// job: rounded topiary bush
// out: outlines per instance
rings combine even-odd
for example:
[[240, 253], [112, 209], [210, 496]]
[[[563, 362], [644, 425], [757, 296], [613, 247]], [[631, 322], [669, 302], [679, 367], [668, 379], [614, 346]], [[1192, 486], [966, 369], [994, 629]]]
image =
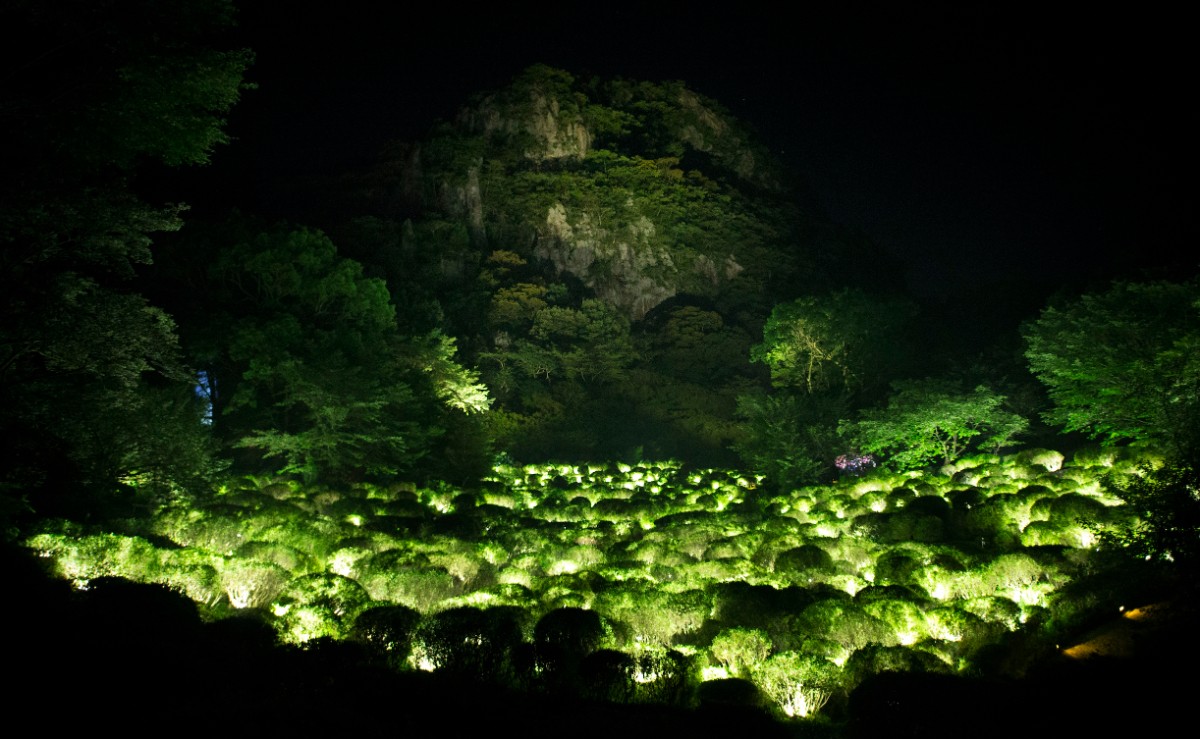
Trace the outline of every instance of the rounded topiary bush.
[[822, 548], [813, 544], [806, 544], [801, 546], [788, 549], [776, 555], [774, 562], [774, 571], [779, 574], [790, 575], [805, 575], [813, 573], [832, 573], [834, 569], [834, 561], [831, 555]]
[[355, 618], [373, 602], [366, 590], [354, 580], [330, 573], [322, 573], [297, 577], [287, 584], [271, 605], [283, 642], [301, 643], [320, 637], [345, 639]]
[[689, 657], [674, 649], [661, 650], [651, 649], [639, 653], [635, 656], [636, 670], [633, 676], [636, 684], [633, 701], [638, 703], [690, 707], [694, 702], [695, 690], [699, 683], [698, 675], [693, 662]]
[[1062, 468], [1065, 458], [1061, 452], [1047, 449], [1033, 448], [1022, 450], [1014, 455], [1016, 460], [1021, 463], [1031, 465], [1037, 465], [1052, 473]]
[[413, 635], [411, 660], [419, 668], [434, 671], [458, 679], [486, 682], [507, 682], [513, 677], [512, 655], [522, 642], [521, 614], [518, 608], [504, 607], [485, 609], [468, 606], [462, 606], [445, 610], [427, 617], [419, 624]]
[[261, 540], [283, 545], [297, 550], [318, 561], [324, 561], [334, 549], [348, 527], [330, 519], [303, 517], [268, 516], [260, 513], [264, 525], [258, 529], [251, 529], [252, 540]]
[[714, 660], [722, 666], [731, 676], [747, 676], [754, 665], [766, 659], [772, 651], [772, 640], [766, 632], [758, 629], [733, 628], [723, 630], [712, 640], [709, 650]]
[[931, 602], [928, 593], [919, 585], [911, 583], [903, 585], [895, 584], [873, 584], [866, 587], [857, 592], [854, 597], [855, 602], [864, 606], [869, 603], [880, 600], [905, 600], [913, 603], [926, 604]]
[[886, 499], [888, 511], [898, 510], [905, 507], [918, 496], [917, 492], [911, 487], [897, 487], [888, 492]]
[[1053, 520], [1034, 520], [1022, 531], [1021, 540], [1024, 548], [1039, 547], [1080, 547], [1091, 543], [1093, 534], [1084, 527]]
[[915, 542], [934, 543], [943, 541], [945, 537], [945, 515], [929, 515], [911, 508], [917, 501], [913, 501], [909, 507], [895, 513], [884, 514], [887, 518], [877, 540], [883, 543]]
[[[930, 639], [962, 645], [962, 657], [989, 643], [1004, 633], [1006, 626], [985, 620], [975, 613], [959, 605], [954, 605], [925, 610], [926, 626]], [[991, 607], [983, 604], [977, 604], [977, 610], [982, 613], [991, 613]]]
[[[153, 578], [164, 561], [172, 561], [175, 550], [160, 550], [143, 538], [112, 534], [101, 534], [85, 536], [44, 533], [29, 537], [27, 547], [53, 562], [53, 569], [58, 576], [77, 581], [84, 581], [107, 576], [128, 578], [137, 582]], [[198, 563], [204, 559], [192, 557], [192, 561]]]
[[983, 596], [964, 600], [958, 605], [959, 609], [974, 615], [987, 623], [998, 625], [1010, 631], [1017, 629], [1022, 624], [1022, 610], [1018, 604], [1007, 598], [996, 596]]
[[720, 622], [729, 626], [761, 630], [769, 634], [774, 642], [778, 643], [788, 631], [787, 620], [817, 600], [817, 589], [796, 587], [776, 588], [769, 585], [756, 585], [744, 582], [727, 582], [707, 588], [713, 597], [713, 613]]
[[704, 590], [693, 590], [670, 592], [654, 585], [628, 582], [615, 585], [597, 594], [595, 609], [614, 624], [615, 637], [624, 645], [653, 644], [667, 647], [675, 643], [676, 638], [699, 630], [712, 610], [712, 600]]
[[245, 541], [247, 528], [245, 520], [247, 509], [241, 506], [215, 503], [202, 507], [170, 507], [160, 512], [154, 520], [154, 532], [182, 546], [199, 548], [223, 555], [233, 554]]
[[904, 509], [906, 513], [927, 516], [934, 516], [945, 521], [949, 517], [951, 509], [950, 503], [945, 499], [937, 495], [920, 495], [907, 503]]
[[308, 574], [318, 569], [316, 561], [310, 556], [294, 548], [279, 543], [262, 541], [249, 541], [239, 547], [235, 553], [235, 557], [239, 559], [270, 562], [286, 570], [293, 576]]
[[784, 651], [775, 654], [755, 666], [751, 678], [767, 698], [773, 711], [782, 718], [800, 718], [813, 716], [820, 712], [835, 695], [845, 692], [845, 676], [841, 668], [826, 660], [796, 651]]
[[755, 683], [748, 679], [740, 678], [725, 678], [701, 682], [697, 689], [697, 702], [702, 707], [736, 707], [763, 708], [768, 705], [768, 700]]
[[[86, 590], [56, 604], [66, 612], [60, 615], [42, 612], [43, 604], [21, 604], [21, 608], [40, 615], [39, 622], [11, 635], [15, 638], [6, 654], [6, 666], [17, 681], [6, 688], [13, 709], [26, 702], [20, 697], [43, 698], [48, 685], [70, 684], [85, 692], [88, 721], [117, 721], [118, 714], [126, 714], [129, 697], [134, 694], [148, 706], [162, 706], [178, 700], [180, 690], [188, 694], [201, 686], [207, 673], [207, 642], [197, 605], [186, 596], [169, 587], [106, 576], [92, 580]], [[40, 682], [26, 691], [21, 686], [36, 677]], [[6, 604], [6, 610], [14, 610], [15, 604]], [[17, 702], [11, 702], [15, 686]]]
[[961, 486], [946, 492], [946, 500], [950, 504], [952, 512], [957, 515], [961, 515], [977, 506], [986, 500], [986, 495], [976, 487], [970, 486]]
[[958, 470], [951, 475], [951, 483], [958, 485], [963, 485], [976, 486], [982, 479], [988, 475], [987, 469], [980, 466], [970, 466]]
[[83, 609], [88, 615], [87, 626], [101, 632], [103, 641], [135, 640], [149, 645], [160, 639], [178, 638], [186, 633], [197, 632], [202, 622], [196, 604], [185, 594], [166, 585], [136, 582], [119, 577], [105, 576], [90, 581], [82, 599]]
[[924, 568], [926, 563], [924, 558], [909, 552], [900, 550], [884, 553], [876, 562], [874, 571], [875, 575], [875, 583], [879, 585], [911, 585], [914, 581], [914, 577]]
[[757, 533], [748, 533], [715, 540], [705, 549], [704, 558], [709, 560], [731, 558], [750, 559], [763, 543], [764, 537]]
[[402, 669], [407, 666], [407, 661], [410, 655], [414, 633], [422, 618], [420, 612], [406, 606], [392, 604], [372, 607], [362, 612], [356, 617], [348, 635], [349, 639], [363, 644], [369, 648], [386, 664], [394, 669]]
[[460, 595], [462, 591], [462, 583], [444, 567], [432, 565], [427, 556], [403, 550], [387, 550], [360, 561], [357, 566], [359, 583], [368, 591], [373, 599], [408, 606], [424, 613], [430, 612], [441, 602]]
[[[790, 624], [793, 644], [798, 644], [803, 638], [815, 636], [833, 640], [851, 649], [858, 649], [870, 643], [884, 643], [894, 639], [889, 627], [849, 599], [826, 599], [810, 605]], [[785, 644], [786, 648], [792, 648], [792, 644]]]
[[847, 672], [851, 674], [856, 684], [871, 676], [885, 672], [908, 673], [952, 673], [950, 666], [936, 656], [920, 649], [899, 645], [886, 646], [878, 644], [872, 644], [857, 650], [850, 658], [846, 665]]
[[594, 611], [576, 607], [560, 607], [545, 613], [534, 626], [532, 650], [533, 668], [531, 682], [550, 693], [563, 693], [578, 694], [582, 692], [582, 664], [587, 657], [602, 648], [612, 638], [612, 630], [600, 615]]
[[852, 537], [858, 539], [865, 539], [878, 542], [887, 524], [889, 514], [884, 512], [876, 512], [872, 511], [858, 515], [850, 520], [847, 533]]
[[862, 611], [886, 625], [889, 635], [881, 643], [892, 645], [909, 645], [928, 637], [928, 629], [923, 611], [917, 604], [899, 598], [876, 599], [862, 604]]
[[958, 530], [961, 536], [970, 540], [980, 549], [1012, 549], [1020, 546], [1021, 526], [1028, 522], [1028, 509], [1022, 512], [1019, 508], [1014, 508], [1015, 496], [1007, 494], [990, 495], [982, 502], [966, 511], [961, 520]]
[[596, 611], [576, 607], [563, 607], [546, 612], [537, 622], [534, 627], [533, 637], [534, 645], [540, 650], [552, 649], [562, 654], [582, 658], [601, 647], [612, 634], [612, 630]]
[[1048, 565], [1041, 563], [1024, 552], [1003, 554], [986, 563], [981, 570], [988, 586], [995, 592], [1029, 585], [1047, 578], [1052, 570]]
[[582, 695], [588, 699], [602, 702], [619, 703], [629, 703], [633, 701], [637, 691], [637, 682], [635, 678], [638, 671], [637, 661], [630, 655], [620, 651], [611, 649], [600, 649], [587, 656], [580, 667]]
[[1076, 450], [1072, 456], [1070, 463], [1071, 467], [1092, 468], [1098, 467], [1105, 468], [1111, 467], [1121, 456], [1121, 450], [1113, 447], [1087, 446]]
[[[1101, 524], [1110, 520], [1111, 516], [1109, 507], [1093, 497], [1077, 493], [1068, 493], [1055, 497], [1041, 500], [1033, 506], [1035, 514], [1045, 513], [1044, 518], [1062, 525]], [[1042, 518], [1036, 514], [1034, 518]]]
[[233, 608], [261, 608], [269, 604], [282, 590], [292, 578], [291, 574], [285, 569], [273, 563], [239, 558], [222, 561], [219, 574], [223, 589]]
[[227, 600], [221, 577], [214, 566], [206, 564], [198, 564], [194, 562], [193, 552], [186, 550], [175, 550], [166, 553], [162, 564], [150, 579], [185, 594], [198, 604], [209, 607], [224, 607]]

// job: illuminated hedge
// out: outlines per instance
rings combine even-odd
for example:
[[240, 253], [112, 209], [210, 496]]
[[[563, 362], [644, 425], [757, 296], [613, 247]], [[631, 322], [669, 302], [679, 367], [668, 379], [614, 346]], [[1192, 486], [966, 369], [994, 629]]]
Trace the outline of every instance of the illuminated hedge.
[[[72, 524], [49, 522], [25, 543], [78, 583], [114, 575], [164, 585], [189, 596], [211, 619], [238, 609], [261, 609], [285, 642], [307, 644], [323, 638], [358, 641], [394, 670], [429, 669], [484, 678], [510, 687], [629, 703], [697, 701], [697, 680], [749, 679], [781, 716], [811, 715], [824, 699], [839, 702], [864, 673], [882, 669], [969, 670], [1005, 634], [1054, 620], [1081, 619], [1088, 605], [1109, 602], [1082, 592], [1060, 603], [1062, 588], [1092, 571], [1093, 521], [1112, 526], [1131, 519], [1130, 513], [1090, 470], [1112, 470], [1069, 461], [1051, 475], [1057, 456], [1044, 450], [1020, 459], [984, 457], [960, 460], [934, 477], [886, 473], [734, 502], [753, 491], [753, 482], [723, 472], [642, 466], [532, 466], [491, 482], [483, 491], [461, 491], [447, 485], [314, 491], [314, 501], [294, 486], [256, 482], [190, 510], [183, 500], [149, 521], [122, 523], [126, 534], [100, 533]], [[550, 503], [558, 476], [579, 487], [575, 502]]]

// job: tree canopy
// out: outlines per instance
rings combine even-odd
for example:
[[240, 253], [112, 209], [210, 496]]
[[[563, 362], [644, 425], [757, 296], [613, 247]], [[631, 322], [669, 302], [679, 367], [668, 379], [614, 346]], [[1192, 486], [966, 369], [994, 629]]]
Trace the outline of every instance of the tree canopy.
[[1179, 446], [1196, 442], [1196, 410], [1200, 395], [1200, 282], [1120, 282], [1102, 291], [1085, 294], [1073, 300], [1045, 308], [1038, 318], [1024, 325], [1025, 353], [1031, 371], [1046, 387], [1053, 406], [1045, 415], [1048, 422], [1111, 444], [1124, 441], [1151, 441]]
[[214, 146], [225, 142], [224, 117], [246, 87], [242, 77], [253, 59], [250, 51], [233, 47], [228, 36], [235, 17], [229, 0], [204, 0], [186, 3], [68, 1], [50, 4], [20, 0], [0, 6], [5, 84], [0, 86], [0, 132], [7, 143], [0, 155], [0, 301], [0, 428], [7, 438], [22, 440], [5, 449], [13, 464], [4, 464], [0, 486], [21, 497], [60, 488], [34, 505], [46, 505], [64, 489], [111, 487], [120, 479], [134, 479], [176, 457], [175, 473], [204, 466], [184, 449], [200, 450], [199, 413], [169, 315], [145, 298], [135, 271], [150, 262], [153, 235], [179, 228], [185, 205], [148, 201], [135, 187], [146, 166], [204, 164]]
[[875, 298], [858, 289], [844, 289], [827, 296], [806, 296], [776, 306], [763, 328], [763, 341], [752, 349], [752, 358], [767, 365], [771, 371], [772, 383], [777, 387], [792, 388], [808, 394], [831, 391], [853, 393], [876, 386], [886, 374], [897, 372], [897, 358], [903, 356], [899, 331], [915, 310], [905, 302]]
[[[490, 401], [478, 377], [455, 360], [455, 341], [437, 332], [409, 337], [400, 331], [386, 282], [365, 276], [361, 263], [341, 256], [330, 238], [316, 229], [233, 218], [220, 226], [199, 229], [171, 246], [164, 261], [177, 283], [190, 280], [188, 304], [176, 306], [189, 360], [203, 374], [213, 408], [213, 427], [226, 444], [255, 451], [260, 460], [279, 459], [278, 471], [329, 480], [409, 472], [445, 430], [438, 422], [445, 408], [468, 414], [487, 409]], [[199, 268], [206, 276], [199, 281], [194, 278]]]
[[835, 460], [846, 448], [838, 432], [838, 423], [885, 387], [888, 379], [903, 372], [914, 354], [907, 340], [909, 323], [916, 313], [915, 306], [905, 300], [874, 295], [858, 288], [845, 288], [826, 294], [807, 295], [775, 306], [762, 329], [762, 341], [750, 349], [750, 359], [769, 368], [771, 392], [753, 389], [738, 396], [737, 415], [742, 424], [735, 447], [743, 459], [777, 485], [810, 484], [833, 474]]
[[885, 409], [865, 409], [857, 422], [842, 422], [840, 428], [862, 451], [880, 455], [883, 465], [897, 469], [917, 469], [932, 463], [950, 463], [972, 448], [993, 452], [1007, 445], [1029, 425], [1023, 417], [1004, 409], [1005, 397], [982, 385], [968, 392], [952, 382], [929, 378], [918, 381], [896, 381]]
[[357, 259], [387, 275], [397, 305], [412, 306], [459, 341], [465, 361], [479, 366], [496, 404], [489, 421], [500, 445], [523, 459], [550, 456], [574, 458], [645, 451], [699, 460], [735, 460], [729, 446], [740, 433], [734, 416], [738, 395], [763, 382], [765, 371], [751, 363], [748, 350], [776, 302], [795, 298], [798, 285], [861, 284], [865, 275], [886, 270], [886, 260], [819, 214], [789, 180], [785, 170], [749, 125], [683, 83], [581, 77], [537, 64], [516, 75], [509, 85], [477, 95], [453, 121], [439, 123], [420, 144], [397, 143], [363, 188], [355, 207], [373, 214], [371, 250], [342, 239], [341, 233], [365, 233], [361, 217], [357, 229], [324, 228]]

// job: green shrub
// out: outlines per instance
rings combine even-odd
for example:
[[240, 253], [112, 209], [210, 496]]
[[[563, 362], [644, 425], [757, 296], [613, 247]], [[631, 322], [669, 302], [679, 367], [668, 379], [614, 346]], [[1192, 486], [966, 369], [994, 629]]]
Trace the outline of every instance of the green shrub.
[[[1007, 629], [1007, 624], [986, 620], [981, 615], [998, 615], [995, 604], [976, 602], [973, 607], [976, 612], [970, 610], [962, 603], [951, 606], [929, 609], [924, 612], [927, 632], [931, 639], [964, 645], [964, 651], [978, 648], [999, 637]], [[1019, 610], [1005, 613], [1014, 618], [1019, 618]]]
[[863, 612], [885, 624], [890, 633], [890, 638], [882, 643], [890, 645], [911, 645], [927, 637], [928, 630], [922, 609], [916, 604], [903, 600], [894, 598], [873, 600], [861, 604]]
[[601, 649], [592, 653], [585, 658], [580, 668], [581, 693], [584, 697], [591, 700], [610, 703], [628, 703], [633, 702], [637, 693], [637, 682], [638, 664], [634, 657], [623, 652], [611, 649]]
[[166, 562], [160, 567], [149, 581], [165, 585], [184, 594], [196, 603], [204, 606], [213, 607], [221, 603], [226, 597], [221, 577], [214, 566], [205, 564], [177, 563]]
[[777, 647], [789, 634], [788, 619], [817, 600], [817, 590], [792, 586], [784, 588], [776, 588], [769, 585], [744, 582], [728, 582], [711, 586], [708, 590], [713, 599], [713, 615], [721, 623], [733, 627], [758, 629], [770, 635]]
[[597, 593], [595, 608], [607, 619], [622, 626], [621, 631], [627, 640], [624, 645], [645, 644], [669, 647], [678, 636], [699, 630], [712, 611], [711, 599], [704, 591], [695, 590], [673, 593], [654, 586], [626, 582]]
[[439, 603], [462, 594], [461, 583], [443, 568], [427, 565], [412, 564], [385, 570], [371, 569], [363, 573], [358, 580], [374, 600], [389, 602], [407, 606], [423, 613], [431, 612]]
[[794, 642], [805, 637], [817, 636], [835, 641], [851, 649], [859, 649], [870, 643], [886, 643], [894, 639], [887, 625], [864, 611], [861, 607], [849, 600], [827, 599], [813, 604], [804, 609], [791, 625], [791, 632]]
[[740, 678], [724, 678], [726, 679], [710, 680], [700, 683], [697, 689], [697, 701], [701, 708], [708, 707], [726, 708], [730, 707], [758, 709], [768, 706], [769, 699], [751, 680]]
[[226, 596], [233, 608], [262, 608], [271, 603], [292, 578], [291, 573], [274, 563], [234, 557], [220, 562], [220, 582]]
[[1061, 452], [1045, 449], [1025, 449], [1012, 456], [1019, 462], [1031, 465], [1038, 465], [1051, 472], [1055, 472], [1062, 468], [1065, 458]]
[[1051, 499], [1045, 499], [1034, 505], [1035, 512], [1042, 503], [1048, 502], [1047, 511], [1047, 519], [1055, 521], [1065, 525], [1073, 524], [1099, 526], [1110, 521], [1110, 508], [1094, 497], [1076, 493], [1068, 493]]
[[537, 622], [534, 628], [533, 637], [534, 646], [539, 649], [553, 648], [563, 654], [581, 658], [597, 650], [611, 638], [612, 631], [597, 612], [575, 607], [565, 607], [552, 610], [544, 614]]
[[365, 589], [355, 581], [332, 573], [323, 573], [298, 577], [288, 583], [271, 605], [283, 642], [300, 643], [321, 637], [345, 639], [357, 615], [371, 604], [371, 597]]
[[439, 671], [457, 678], [492, 683], [510, 682], [515, 675], [512, 662], [512, 654], [522, 642], [522, 614], [519, 609], [507, 607], [484, 609], [466, 606], [449, 609], [426, 617], [418, 626], [413, 636], [411, 660], [421, 668]]
[[913, 583], [915, 577], [926, 565], [925, 559], [912, 553], [900, 550], [898, 551], [890, 551], [880, 556], [875, 564], [874, 573], [874, 582], [880, 585], [908, 585]]
[[698, 675], [692, 660], [681, 652], [671, 649], [650, 649], [639, 651], [634, 657], [636, 668], [633, 676], [636, 686], [633, 697], [634, 703], [686, 707], [693, 706], [695, 690], [699, 682]]
[[766, 659], [771, 653], [772, 643], [768, 633], [757, 629], [733, 628], [721, 631], [713, 640], [710, 646], [710, 652], [715, 660], [731, 675], [746, 677], [754, 665]]
[[235, 551], [235, 558], [268, 562], [277, 565], [295, 576], [313, 573], [317, 568], [317, 563], [312, 557], [298, 550], [288, 546], [271, 542], [259, 541], [249, 541], [242, 545]]
[[393, 669], [399, 670], [407, 668], [415, 632], [421, 620], [421, 614], [414, 609], [401, 605], [384, 605], [369, 607], [361, 612], [354, 620], [347, 638], [368, 647], [387, 665]]
[[1021, 608], [1018, 604], [1007, 598], [996, 596], [986, 596], [967, 599], [961, 602], [958, 607], [962, 610], [977, 616], [985, 622], [998, 625], [1010, 631], [1017, 629], [1021, 624], [1023, 618]]
[[106, 576], [120, 577], [143, 582], [152, 580], [159, 570], [163, 553], [143, 538], [111, 534], [100, 534], [78, 537], [54, 533], [36, 534], [25, 541], [25, 545], [41, 556], [53, 560], [53, 570], [60, 576], [76, 581], [84, 581]]
[[774, 655], [757, 665], [752, 671], [752, 680], [771, 701], [776, 712], [786, 718], [813, 716], [819, 712], [836, 692], [844, 692], [844, 677], [841, 668], [823, 659], [793, 651], [785, 651]]
[[943, 660], [928, 652], [915, 647], [899, 646], [869, 645], [855, 652], [850, 658], [846, 666], [846, 672], [853, 676], [855, 685], [870, 676], [887, 672], [908, 673], [948, 673], [950, 669]]
[[824, 574], [832, 574], [834, 567], [834, 559], [822, 548], [812, 544], [808, 544], [798, 547], [794, 547], [779, 553], [774, 559], [774, 571], [778, 574], [784, 575], [794, 579], [798, 582], [803, 582]]

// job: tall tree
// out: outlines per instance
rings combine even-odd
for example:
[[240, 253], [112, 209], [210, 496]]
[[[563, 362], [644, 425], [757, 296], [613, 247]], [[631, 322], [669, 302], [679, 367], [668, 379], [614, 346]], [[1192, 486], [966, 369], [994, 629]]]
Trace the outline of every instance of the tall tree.
[[340, 256], [334, 243], [321, 231], [282, 224], [268, 226], [251, 219], [232, 219], [221, 227], [201, 229], [171, 245], [163, 262], [178, 284], [189, 278], [193, 283], [180, 291], [190, 297], [177, 310], [189, 359], [201, 373], [213, 408], [213, 429], [231, 446], [251, 452], [241, 462], [314, 480], [337, 481], [410, 472], [444, 430], [442, 408], [465, 414], [486, 410], [490, 402], [476, 375], [456, 362], [454, 341], [437, 332], [412, 338], [401, 333], [385, 281], [365, 276], [359, 262]]
[[1190, 578], [1200, 560], [1197, 533], [1200, 528], [1200, 506], [1196, 498], [1197, 471], [1200, 467], [1200, 279], [1183, 282], [1113, 282], [1105, 289], [1044, 309], [1038, 318], [1022, 327], [1030, 370], [1045, 385], [1053, 406], [1045, 415], [1048, 422], [1111, 444], [1130, 442], [1152, 444], [1164, 457], [1162, 465], [1147, 465], [1139, 474], [1109, 481], [1112, 489], [1126, 501], [1136, 518], [1132, 524], [1103, 531], [1105, 539], [1140, 561], [1154, 559], [1172, 563]]
[[894, 391], [885, 408], [863, 411], [858, 422], [841, 422], [840, 429], [863, 451], [881, 455], [885, 466], [901, 470], [916, 469], [934, 463], [950, 463], [972, 448], [993, 452], [1011, 443], [1013, 437], [1025, 431], [1028, 425], [1024, 418], [1004, 408], [1005, 398], [984, 385], [967, 392], [953, 382], [930, 378], [918, 381], [898, 381], [892, 384]]
[[908, 321], [915, 315], [915, 307], [906, 301], [874, 297], [859, 289], [847, 288], [822, 296], [806, 296], [775, 306], [763, 328], [763, 341], [751, 348], [751, 359], [769, 367], [773, 392], [748, 392], [738, 399], [738, 414], [744, 430], [735, 447], [744, 460], [778, 486], [809, 484], [831, 474], [842, 443], [838, 435], [838, 423], [851, 409], [871, 398], [890, 378], [902, 372], [911, 353], [905, 340]]
[[[250, 51], [226, 48], [223, 36], [234, 23], [230, 0], [193, 0], [179, 3], [127, 0], [40, 2], [17, 0], [0, 7], [4, 82], [0, 87], [0, 133], [6, 142], [0, 159], [0, 335], [0, 431], [24, 441], [12, 447], [0, 481], [15, 501], [71, 466], [84, 481], [110, 486], [117, 477], [146, 470], [146, 440], [162, 435], [128, 426], [151, 406], [172, 410], [161, 433], [193, 433], [200, 419], [179, 360], [171, 318], [140, 295], [134, 269], [149, 262], [152, 234], [178, 228], [183, 205], [145, 202], [134, 189], [136, 177], [147, 164], [173, 167], [206, 162], [213, 147], [225, 141], [224, 117], [241, 93]], [[164, 405], [150, 398], [174, 383], [175, 400]]]
[[1168, 444], [1177, 452], [1198, 443], [1197, 411], [1200, 400], [1200, 281], [1184, 282], [1115, 282], [1102, 292], [1089, 293], [1061, 305], [1049, 306], [1023, 329], [1030, 370], [1045, 385], [1054, 407], [1045, 415], [1048, 422], [1111, 443], [1136, 440]]
[[763, 341], [752, 349], [752, 359], [765, 364], [770, 368], [773, 385], [809, 394], [834, 391], [851, 395], [876, 388], [899, 370], [904, 357], [901, 330], [914, 313], [913, 307], [906, 302], [874, 298], [857, 289], [844, 289], [826, 296], [807, 296], [776, 306], [763, 329]]

